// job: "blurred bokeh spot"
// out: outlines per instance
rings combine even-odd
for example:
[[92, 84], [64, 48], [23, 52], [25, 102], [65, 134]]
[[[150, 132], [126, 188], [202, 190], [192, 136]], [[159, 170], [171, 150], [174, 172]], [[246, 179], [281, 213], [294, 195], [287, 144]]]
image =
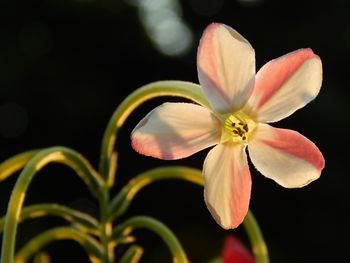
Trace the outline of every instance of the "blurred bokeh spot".
[[155, 47], [162, 53], [169, 56], [181, 56], [187, 53], [191, 49], [193, 42], [193, 33], [189, 27], [182, 18], [182, 9], [178, 0], [125, 0], [130, 4], [134, 5], [138, 8], [139, 18], [147, 34], [152, 41]]

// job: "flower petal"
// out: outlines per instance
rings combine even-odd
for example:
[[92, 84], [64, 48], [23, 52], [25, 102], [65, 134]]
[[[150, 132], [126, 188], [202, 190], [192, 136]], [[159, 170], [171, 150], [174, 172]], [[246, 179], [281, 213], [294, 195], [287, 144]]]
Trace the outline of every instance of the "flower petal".
[[241, 224], [248, 210], [251, 188], [251, 179], [244, 146], [227, 142], [228, 143], [216, 145], [208, 154], [204, 163], [203, 174], [205, 182], [204, 187], [204, 195], [207, 206], [212, 215], [219, 225], [226, 229], [235, 228], [240, 224]]
[[273, 60], [264, 65], [258, 72], [256, 76], [254, 90], [247, 104], [247, 110], [256, 115], [257, 119], [262, 122], [274, 122], [283, 119], [304, 106], [316, 97], [320, 89], [322, 80], [322, 66], [320, 58], [313, 53], [311, 49], [300, 49]]
[[183, 158], [218, 143], [220, 139], [221, 130], [219, 121], [213, 116], [209, 110], [201, 106], [189, 103], [165, 103], [151, 111], [144, 119], [143, 118], [134, 129], [131, 135], [132, 145], [135, 150], [140, 153], [145, 155], [168, 160]]
[[224, 263], [254, 263], [255, 261], [253, 257], [249, 251], [243, 245], [238, 239], [232, 236], [227, 236], [225, 240], [224, 246], [221, 255], [221, 262]]
[[295, 131], [291, 130], [274, 128], [266, 124], [259, 124], [253, 139], [249, 144], [248, 148], [250, 157], [257, 170], [261, 172], [265, 176], [275, 181], [282, 186], [288, 188], [302, 187], [319, 178], [321, 171], [324, 167], [324, 159], [321, 153], [314, 143]]
[[218, 112], [225, 113], [234, 112], [242, 107], [248, 99], [251, 93], [255, 75], [255, 55], [254, 50], [246, 39], [245, 39], [237, 32], [224, 24], [213, 23], [205, 29], [198, 48], [197, 61], [197, 66], [199, 81], [212, 107]]

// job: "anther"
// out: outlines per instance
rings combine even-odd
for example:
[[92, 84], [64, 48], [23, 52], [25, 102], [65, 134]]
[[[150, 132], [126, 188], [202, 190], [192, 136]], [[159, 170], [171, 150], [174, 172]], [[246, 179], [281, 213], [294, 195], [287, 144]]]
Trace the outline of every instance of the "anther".
[[248, 132], [248, 125], [246, 124], [244, 124], [243, 129], [246, 131], [244, 132]]

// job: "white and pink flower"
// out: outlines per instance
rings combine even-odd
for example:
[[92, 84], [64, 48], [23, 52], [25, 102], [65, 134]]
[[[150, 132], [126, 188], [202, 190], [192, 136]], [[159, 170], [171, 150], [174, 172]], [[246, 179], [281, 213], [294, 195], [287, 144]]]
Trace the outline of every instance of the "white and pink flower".
[[268, 62], [255, 75], [255, 53], [249, 42], [233, 29], [223, 24], [213, 23], [204, 31], [198, 50], [197, 61], [199, 81], [205, 95], [212, 108], [189, 103], [165, 103], [151, 111], [134, 129], [131, 136], [133, 148], [142, 154], [162, 159], [171, 160], [187, 157], [203, 149], [216, 145], [208, 154], [204, 162], [203, 173], [205, 182], [204, 195], [207, 206], [216, 221], [225, 229], [234, 228], [241, 224], [248, 210], [251, 188], [251, 178], [247, 161], [246, 147], [253, 164], [263, 175], [275, 181], [283, 187], [292, 188], [305, 186], [319, 177], [324, 165], [324, 158], [315, 144], [300, 134], [292, 130], [274, 128], [268, 124], [285, 118], [315, 98], [320, 90], [322, 79], [322, 66], [320, 58], [309, 49], [300, 49]]

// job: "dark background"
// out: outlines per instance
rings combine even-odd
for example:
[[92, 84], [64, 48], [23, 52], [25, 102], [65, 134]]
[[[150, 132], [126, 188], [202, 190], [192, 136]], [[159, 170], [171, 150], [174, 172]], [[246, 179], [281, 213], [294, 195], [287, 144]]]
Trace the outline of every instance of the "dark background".
[[[295, 129], [314, 141], [325, 155], [326, 167], [320, 179], [301, 189], [285, 189], [251, 169], [253, 183], [251, 207], [260, 224], [268, 244], [272, 262], [343, 262], [347, 260], [350, 229], [347, 215], [349, 206], [349, 176], [346, 171], [348, 163], [349, 92], [350, 26], [349, 16], [350, 4], [348, 0], [317, 1], [231, 0], [190, 0], [186, 1], [164, 0], [37, 0], [17, 1], [1, 0], [0, 5], [0, 160], [30, 149], [61, 145], [70, 147], [82, 153], [96, 166], [98, 162], [101, 139], [108, 120], [120, 102], [135, 89], [152, 81], [172, 79], [198, 82], [196, 71], [196, 48], [203, 30], [211, 22], [221, 22], [233, 27], [249, 40], [256, 52], [257, 70], [269, 60], [302, 47], [310, 47], [322, 58], [324, 75], [321, 91], [316, 100], [275, 126]], [[204, 205], [202, 188], [184, 182], [168, 181], [149, 186], [138, 195], [123, 220], [132, 215], [145, 214], [156, 217], [174, 230], [193, 262], [203, 262], [218, 255], [225, 235], [230, 234], [237, 235], [248, 245], [243, 228], [225, 232], [214, 221]], [[51, 165], [41, 172], [31, 185], [25, 203], [58, 202], [95, 214], [98, 210], [96, 203], [78, 177], [66, 167]], [[129, 134], [138, 121], [152, 108], [167, 99], [148, 102], [136, 110], [122, 130], [117, 144], [120, 160], [114, 193], [137, 173], [157, 166], [178, 164], [201, 168], [208, 149], [184, 160], [169, 162], [156, 160], [136, 154], [130, 147]], [[138, 231], [139, 243], [146, 248], [143, 262], [172, 262], [160, 239], [146, 231]], [[47, 247], [56, 262], [84, 262], [88, 260], [79, 246], [68, 240]], [[65, 222], [53, 218], [24, 222], [19, 229], [18, 238], [19, 246], [40, 231]], [[7, 203], [15, 180], [15, 176], [0, 184], [0, 212], [5, 215]], [[165, 26], [180, 24], [185, 31], [179, 31]], [[156, 42], [158, 38], [168, 45], [162, 46]], [[187, 51], [175, 53], [187, 45]]]

